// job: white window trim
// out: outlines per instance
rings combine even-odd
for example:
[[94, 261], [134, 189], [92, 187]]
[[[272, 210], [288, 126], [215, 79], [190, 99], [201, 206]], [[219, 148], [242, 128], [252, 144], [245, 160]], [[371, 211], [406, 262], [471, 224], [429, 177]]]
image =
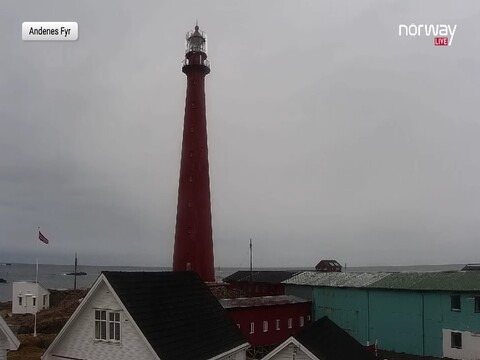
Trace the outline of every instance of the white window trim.
[[254, 334], [254, 322], [251, 322], [250, 325], [250, 334]]
[[292, 318], [288, 318], [288, 329], [291, 329], [293, 324], [293, 322]]
[[[122, 339], [122, 319], [121, 310], [104, 309], [98, 308], [93, 309], [94, 316], [93, 341], [98, 342], [121, 343]], [[105, 339], [99, 338], [96, 337], [96, 325], [97, 321], [100, 322], [105, 322]], [[119, 338], [118, 340], [111, 338], [110, 329], [110, 323], [119, 324]], [[104, 320], [100, 319], [96, 319], [95, 314], [96, 316], [96, 311], [106, 311], [106, 319]], [[110, 314], [119, 314], [119, 321], [110, 321]]]
[[[110, 340], [115, 342], [119, 342], [121, 338], [121, 319], [120, 312], [109, 312], [108, 315], [108, 336]], [[111, 326], [113, 323], [113, 335]], [[118, 331], [115, 329], [117, 329], [116, 325], [118, 324]], [[116, 315], [118, 315], [118, 320], [116, 319]], [[113, 320], [111, 320], [112, 314], [113, 316]], [[116, 339], [116, 335], [118, 335], [118, 339]]]
[[[99, 309], [94, 309], [94, 340], [99, 341], [106, 341], [108, 340], [107, 333], [107, 329], [108, 325], [107, 320], [108, 316], [108, 312], [107, 310]], [[105, 324], [105, 338], [102, 338], [102, 333], [101, 329], [104, 322]], [[97, 325], [98, 323], [100, 327], [98, 337], [97, 336]], [[102, 312], [105, 312], [105, 319], [102, 319]], [[97, 320], [97, 312], [99, 312], [99, 317]]]
[[268, 332], [268, 321], [263, 321], [263, 332]]
[[305, 317], [301, 316], [299, 318], [299, 326], [302, 327], [304, 326], [304, 318]]
[[276, 319], [276, 330], [280, 330], [280, 319]]

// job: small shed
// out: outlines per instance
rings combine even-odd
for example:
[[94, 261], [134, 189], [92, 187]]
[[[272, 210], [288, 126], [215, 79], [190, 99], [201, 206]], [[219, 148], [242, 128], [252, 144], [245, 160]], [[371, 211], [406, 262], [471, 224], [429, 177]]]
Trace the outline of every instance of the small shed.
[[318, 271], [325, 272], [341, 272], [342, 270], [342, 266], [335, 260], [322, 260], [316, 265], [315, 269]]
[[49, 308], [49, 304], [50, 292], [42, 284], [32, 281], [21, 281], [12, 283], [12, 314], [32, 314], [38, 311]]
[[0, 360], [7, 360], [7, 351], [17, 350], [20, 344], [20, 342], [6, 323], [0, 315]]

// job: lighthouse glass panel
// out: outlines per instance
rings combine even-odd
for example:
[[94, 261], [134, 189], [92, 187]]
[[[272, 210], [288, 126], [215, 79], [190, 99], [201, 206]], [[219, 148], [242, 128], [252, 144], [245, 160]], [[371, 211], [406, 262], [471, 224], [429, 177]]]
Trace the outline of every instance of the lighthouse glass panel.
[[189, 52], [201, 52], [206, 53], [206, 37], [204, 33], [200, 31], [195, 31], [193, 32], [189, 32], [187, 35], [187, 46], [186, 51]]

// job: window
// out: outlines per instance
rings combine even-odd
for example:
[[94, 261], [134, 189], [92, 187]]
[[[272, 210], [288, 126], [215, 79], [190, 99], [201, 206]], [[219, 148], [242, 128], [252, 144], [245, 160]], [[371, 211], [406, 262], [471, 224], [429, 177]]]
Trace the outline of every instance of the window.
[[263, 332], [267, 332], [268, 330], [268, 321], [263, 321]]
[[[120, 330], [120, 312], [101, 310], [95, 310], [95, 340], [101, 340], [120, 341], [121, 337]], [[108, 328], [108, 333], [106, 332]]]
[[18, 305], [21, 306], [22, 306], [22, 300], [23, 300], [22, 296], [19, 296], [18, 299]]
[[45, 307], [47, 300], [47, 294], [44, 294], [43, 297], [43, 304]]
[[451, 310], [454, 311], [461, 311], [461, 304], [460, 295], [451, 295]]
[[254, 334], [254, 322], [251, 322], [250, 325], [250, 334]]
[[109, 336], [110, 340], [119, 341], [120, 339], [120, 313], [118, 312], [110, 312], [109, 315]]
[[240, 324], [236, 324], [239, 329], [241, 328]]
[[299, 318], [299, 326], [302, 327], [304, 326], [304, 318], [305, 317], [301, 316]]
[[455, 348], [460, 349], [462, 348], [462, 334], [459, 332], [451, 332], [451, 348]]
[[475, 313], [480, 313], [480, 297], [475, 297], [474, 299], [475, 303], [475, 307], [474, 309]]
[[276, 321], [276, 330], [280, 330], [280, 321], [278, 318]]
[[95, 339], [104, 340], [106, 340], [106, 327], [107, 323], [106, 318], [106, 313], [108, 313], [104, 310], [95, 310]]
[[36, 304], [36, 297], [34, 297], [32, 298], [33, 302], [33, 305], [35, 308]]
[[289, 329], [292, 328], [292, 318], [288, 318], [288, 327]]
[[311, 318], [309, 314], [307, 317], [307, 321], [310, 322]]

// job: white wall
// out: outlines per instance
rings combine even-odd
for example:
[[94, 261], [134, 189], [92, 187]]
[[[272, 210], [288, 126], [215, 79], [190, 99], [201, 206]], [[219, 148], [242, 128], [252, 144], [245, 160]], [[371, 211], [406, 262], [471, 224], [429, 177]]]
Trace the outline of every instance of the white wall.
[[[44, 355], [44, 360], [56, 360], [60, 359], [51, 355], [59, 355], [67, 357], [76, 358], [102, 360], [129, 360], [133, 359], [144, 360], [151, 360], [155, 359], [138, 333], [130, 321], [126, 318], [125, 314], [121, 311], [121, 339], [120, 343], [100, 341], [94, 339], [94, 309], [99, 309], [120, 310], [120, 307], [106, 285], [101, 283], [89, 301], [85, 304], [75, 320], [59, 342], [53, 347], [49, 353]], [[161, 319], [159, 319], [159, 326], [161, 326]]]
[[[460, 331], [449, 329], [443, 329], [443, 356], [448, 358], [470, 360], [475, 360], [480, 359], [480, 334], [476, 334], [466, 331]], [[462, 334], [462, 349], [452, 348], [451, 345], [451, 332], [458, 332]]]
[[307, 355], [300, 349], [297, 349], [297, 353], [294, 358], [294, 344], [289, 344], [289, 345], [276, 354], [272, 357], [272, 360], [294, 360], [292, 359], [299, 360], [311, 360], [311, 358]]
[[[12, 313], [17, 314], [34, 313], [41, 310], [49, 307], [49, 297], [50, 295], [47, 289], [40, 284], [32, 282], [14, 282], [12, 285]], [[37, 301], [36, 306], [33, 306], [33, 298], [37, 296], [37, 285], [38, 287], [38, 297]], [[46, 295], [46, 304], [43, 304], [43, 295]], [[19, 304], [19, 297], [22, 297], [22, 305]]]

